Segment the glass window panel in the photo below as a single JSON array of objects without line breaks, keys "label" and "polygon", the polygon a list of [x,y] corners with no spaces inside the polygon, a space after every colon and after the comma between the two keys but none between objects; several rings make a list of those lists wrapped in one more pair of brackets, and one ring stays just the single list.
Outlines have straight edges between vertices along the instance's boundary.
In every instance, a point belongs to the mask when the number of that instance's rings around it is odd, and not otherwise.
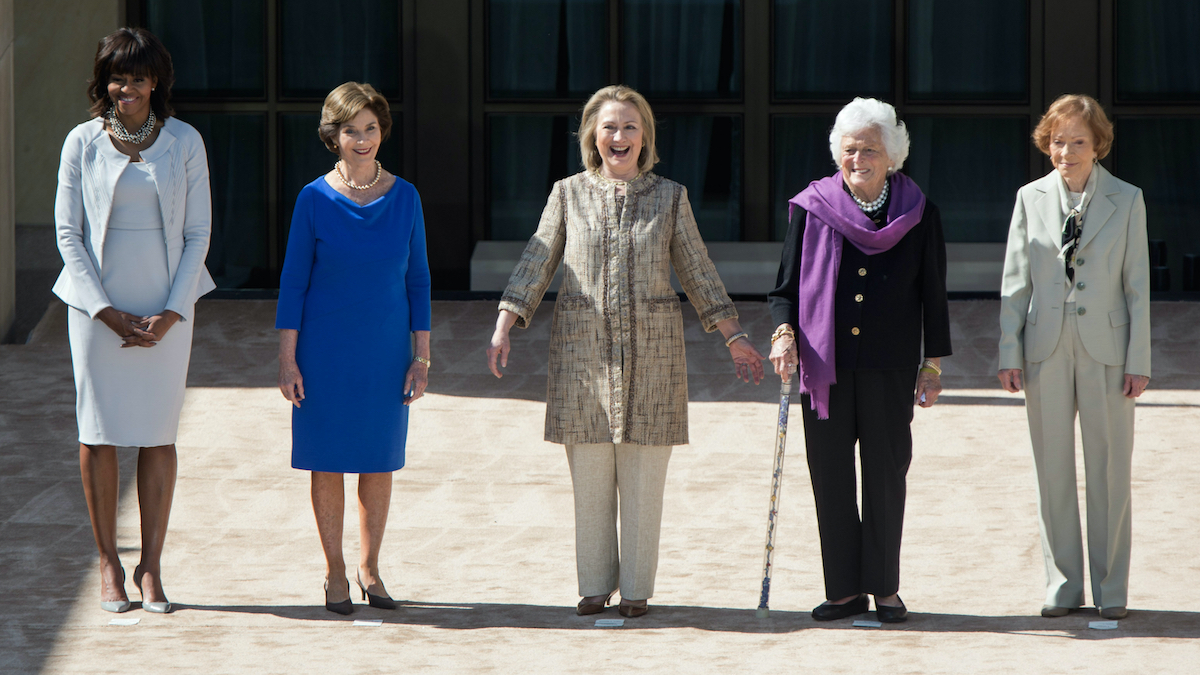
[{"label": "glass window panel", "polygon": [[1195,214],[1200,211],[1200,191],[1195,190],[1195,144],[1186,140],[1200,138],[1200,118],[1154,118],[1120,117],[1116,119],[1113,155],[1113,171],[1116,176],[1142,189],[1146,204],[1148,235],[1150,240],[1163,240],[1166,244],[1166,265],[1170,271],[1170,291],[1195,290],[1194,282],[1185,284],[1183,263],[1184,255],[1200,256],[1200,231],[1195,224]]},{"label": "glass window panel", "polygon": [[740,0],[626,0],[622,5],[623,26],[622,36],[625,81],[648,97],[687,98],[739,98],[742,90],[742,9]]},{"label": "glass window panel", "polygon": [[1027,0],[909,0],[908,67],[909,98],[921,100],[1026,100],[1028,96],[1029,13]]},{"label": "glass window panel", "polygon": [[1200,4],[1192,0],[1117,0],[1115,60],[1118,99],[1135,101],[1142,100],[1183,101],[1200,100],[1200,43],[1195,38],[1195,27],[1200,24]]},{"label": "glass window panel", "polygon": [[400,3],[395,0],[344,0],[335,4],[305,0],[289,0],[280,3],[281,25],[281,70],[282,94],[286,97],[323,99],[333,88],[347,81],[368,82],[395,103],[400,97],[400,56],[401,40],[399,16]]},{"label": "glass window panel", "polygon": [[[286,250],[286,235],[289,230],[296,199],[304,186],[329,172],[337,161],[337,156],[328,150],[321,141],[317,132],[320,117],[319,113],[286,113],[279,116],[281,145],[280,178],[281,201],[279,205],[281,253]],[[400,176],[403,168],[401,144],[402,130],[401,116],[394,114],[390,137],[378,148],[377,157],[385,169]]]},{"label": "glass window panel", "polygon": [[655,173],[685,185],[701,236],[707,241],[738,241],[741,237],[742,203],[742,120],[740,116],[685,115],[662,115],[656,121],[656,146],[661,161],[654,169]]},{"label": "glass window panel", "polygon": [[148,0],[146,4],[147,27],[161,39],[171,54],[176,80],[172,92],[177,98],[260,98],[265,97],[265,36],[263,0]]},{"label": "glass window panel", "polygon": [[583,98],[605,85],[608,55],[608,8],[605,0],[491,0],[488,8],[490,95],[494,98]]},{"label": "glass window panel", "polygon": [[[893,0],[859,0],[855,2],[832,2],[828,0],[774,0],[774,90],[776,98],[846,100],[855,96],[891,98],[893,40]],[[847,34],[853,34],[853,57],[846,56],[844,44]]]},{"label": "glass window panel", "polygon": [[829,146],[828,135],[834,118],[825,116],[809,117],[778,116],[773,119],[773,136],[772,147],[774,156],[773,179],[773,225],[774,239],[780,241],[784,240],[788,227],[789,209],[788,200],[806,187],[810,182],[833,174],[838,169],[834,166]]},{"label": "glass window panel", "polygon": [[209,163],[213,221],[211,241],[206,264],[218,287],[224,289],[277,287],[277,274],[269,271],[268,230],[266,199],[266,120],[263,114],[200,113],[191,111],[182,119],[196,128],[204,139]]},{"label": "glass window panel", "polygon": [[[911,138],[910,153],[903,169],[940,209],[946,240],[950,242],[1006,242],[1017,190],[1028,181],[1029,152],[1032,146],[1028,138],[1028,121],[1024,118],[974,118],[914,116],[906,120]],[[965,160],[971,167],[964,169]]]},{"label": "glass window panel", "polygon": [[566,115],[496,114],[488,117],[490,239],[495,240],[526,240],[535,232],[554,182],[583,170],[577,139],[573,134],[578,128],[578,120]]}]

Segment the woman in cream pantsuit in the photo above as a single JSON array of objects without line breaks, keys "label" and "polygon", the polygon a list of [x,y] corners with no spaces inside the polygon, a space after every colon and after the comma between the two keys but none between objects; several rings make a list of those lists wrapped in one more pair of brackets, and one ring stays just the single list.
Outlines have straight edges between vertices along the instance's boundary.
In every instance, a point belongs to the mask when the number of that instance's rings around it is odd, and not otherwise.
[{"label": "woman in cream pantsuit", "polygon": [[100,40],[88,93],[94,118],[71,131],[63,145],[55,207],[56,235],[65,267],[52,290],[69,306],[69,336],[76,387],[81,474],[101,567],[101,609],[120,613],[130,608],[117,548],[116,523],[119,486],[117,447],[139,447],[137,482],[141,528],[140,561],[132,574],[146,612],[171,612],[161,581],[160,563],[171,507],[177,467],[175,443],[190,357],[194,303],[215,286],[204,265],[212,229],[207,158],[202,137],[193,127],[172,117],[169,99],[173,76],[170,56],[159,40],[146,30],[123,28]]},{"label": "woman in cream pantsuit", "polygon": [[[561,260],[564,270],[551,331],[545,440],[566,445],[575,494],[577,566],[581,615],[600,613],[618,587],[622,596],[619,613],[632,617],[644,615],[654,590],[664,483],[672,445],[687,444],[687,377],[680,303],[669,281],[673,267],[707,332],[721,330],[741,379],[761,381],[763,358],[740,329],[736,313],[701,239],[683,186],[649,172],[656,162],[654,117],[643,96],[625,86],[610,86],[597,91],[584,107],[578,138],[587,171],[556,182],[540,222],[503,294],[496,329],[488,350],[489,367],[498,378],[507,362],[511,326],[527,327]],[[617,532],[619,497],[620,541]]]},{"label": "woman in cream pantsuit", "polygon": [[1064,95],[1052,104],[1033,134],[1036,146],[1049,156],[1055,170],[1019,190],[1009,236],[1001,294],[1000,382],[1007,391],[1018,392],[1023,380],[1038,484],[1040,527],[1048,582],[1042,616],[1062,616],[1084,604],[1084,559],[1076,490],[1074,427],[1077,411],[1082,432],[1085,465],[1089,572],[1093,600],[1103,618],[1118,619],[1126,615],[1131,535],[1130,475],[1134,430],[1134,399],[1141,395],[1150,379],[1149,269],[1145,207],[1141,190],[1113,176],[1097,162],[1109,153],[1113,138],[1112,127],[1099,104],[1089,96]]}]

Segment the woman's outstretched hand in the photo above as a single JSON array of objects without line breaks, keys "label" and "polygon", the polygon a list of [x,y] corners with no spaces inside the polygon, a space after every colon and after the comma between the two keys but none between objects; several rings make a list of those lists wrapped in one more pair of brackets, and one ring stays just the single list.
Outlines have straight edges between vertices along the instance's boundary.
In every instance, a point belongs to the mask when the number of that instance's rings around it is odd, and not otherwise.
[{"label": "woman's outstretched hand", "polygon": [[756,385],[760,383],[764,376],[764,368],[762,363],[765,358],[754,346],[749,339],[743,337],[730,344],[729,348],[735,367],[735,375],[746,383],[753,380]]},{"label": "woman's outstretched hand", "polygon": [[517,318],[517,314],[507,310],[500,310],[494,333],[487,349],[488,366],[492,373],[498,378],[504,377],[499,368],[507,367],[507,361],[511,346],[509,338],[509,333]]}]

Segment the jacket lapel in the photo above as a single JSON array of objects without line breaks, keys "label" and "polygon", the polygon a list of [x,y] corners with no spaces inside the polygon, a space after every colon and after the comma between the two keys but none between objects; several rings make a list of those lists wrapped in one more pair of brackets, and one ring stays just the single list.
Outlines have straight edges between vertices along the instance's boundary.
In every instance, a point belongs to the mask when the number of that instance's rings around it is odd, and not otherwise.
[{"label": "jacket lapel", "polygon": [[1120,190],[1116,183],[1106,169],[1097,163],[1092,170],[1098,172],[1096,184],[1096,194],[1092,196],[1088,209],[1084,217],[1084,229],[1081,235],[1079,248],[1083,249],[1107,223],[1117,208],[1108,195],[1119,194]]},{"label": "jacket lapel", "polygon": [[1041,193],[1035,202],[1037,219],[1041,221],[1040,230],[1035,232],[1031,229],[1031,235],[1048,239],[1057,248],[1061,246],[1062,229],[1063,221],[1061,211],[1061,180],[1055,170],[1051,172],[1035,183],[1035,190]]}]

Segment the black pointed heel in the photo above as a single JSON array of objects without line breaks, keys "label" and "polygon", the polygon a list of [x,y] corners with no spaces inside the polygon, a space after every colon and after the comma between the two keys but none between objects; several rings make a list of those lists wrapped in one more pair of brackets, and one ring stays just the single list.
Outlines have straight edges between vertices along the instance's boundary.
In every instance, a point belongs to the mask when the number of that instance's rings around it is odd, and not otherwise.
[{"label": "black pointed heel", "polygon": [[349,598],[339,602],[332,602],[328,601],[328,589],[329,583],[327,579],[324,585],[326,596],[326,601],[325,606],[328,611],[343,615],[350,615],[354,611],[352,600]]},{"label": "black pointed heel", "polygon": [[363,584],[358,574],[356,572],[356,582],[361,590],[363,598],[362,599],[367,601],[370,606],[376,608],[390,610],[396,609],[398,605],[391,597],[386,595],[380,596],[369,593]]}]

